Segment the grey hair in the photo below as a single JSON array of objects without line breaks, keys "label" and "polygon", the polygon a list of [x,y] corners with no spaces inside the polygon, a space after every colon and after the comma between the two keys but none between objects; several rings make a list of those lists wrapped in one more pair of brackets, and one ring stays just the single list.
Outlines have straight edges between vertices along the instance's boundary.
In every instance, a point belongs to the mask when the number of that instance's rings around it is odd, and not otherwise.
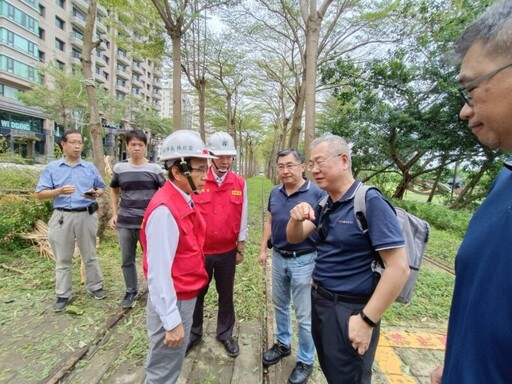
[{"label": "grey hair", "polygon": [[455,43],[454,50],[457,59],[461,61],[474,43],[479,40],[485,43],[485,48],[488,54],[495,56],[509,56],[512,52],[512,1],[508,0],[501,0],[491,6],[474,22],[467,28]]},{"label": "grey hair", "polygon": [[329,133],[317,138],[312,141],[309,148],[312,149],[318,145],[325,142],[328,143],[328,147],[332,155],[343,154],[341,153],[347,154],[350,166],[351,168],[351,152],[350,147],[344,138],[340,137],[340,136]]}]

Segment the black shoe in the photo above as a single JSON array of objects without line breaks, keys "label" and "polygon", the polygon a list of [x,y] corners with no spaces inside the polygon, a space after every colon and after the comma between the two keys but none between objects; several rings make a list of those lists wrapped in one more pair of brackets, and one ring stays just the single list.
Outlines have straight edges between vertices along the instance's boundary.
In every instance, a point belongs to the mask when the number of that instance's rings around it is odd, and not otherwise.
[{"label": "black shoe", "polygon": [[102,289],[104,288],[100,288],[100,289],[94,291],[88,290],[86,291],[90,294],[96,299],[100,300],[106,298],[106,292]]},{"label": "black shoe", "polygon": [[121,307],[125,309],[130,308],[132,307],[137,296],[137,292],[126,292],[124,298],[121,303]]},{"label": "black shoe", "polygon": [[302,362],[297,362],[295,367],[290,375],[288,380],[288,384],[306,384],[312,372],[313,368],[313,364],[309,365]]},{"label": "black shoe", "polygon": [[53,306],[53,311],[56,312],[62,312],[65,308],[69,302],[69,298],[59,297],[57,297],[57,300]]},{"label": "black shoe", "polygon": [[202,338],[203,337],[201,337],[194,339],[190,339],[186,349],[185,357],[186,356],[190,353],[193,348],[201,342]]},{"label": "black shoe", "polygon": [[221,340],[221,341],[224,345],[225,350],[227,351],[228,356],[232,357],[236,357],[240,354],[239,346],[236,340],[231,337],[232,338],[230,338],[226,340]]},{"label": "black shoe", "polygon": [[291,347],[285,345],[278,341],[271,348],[263,353],[263,365],[266,367],[276,364],[280,359],[291,354]]}]

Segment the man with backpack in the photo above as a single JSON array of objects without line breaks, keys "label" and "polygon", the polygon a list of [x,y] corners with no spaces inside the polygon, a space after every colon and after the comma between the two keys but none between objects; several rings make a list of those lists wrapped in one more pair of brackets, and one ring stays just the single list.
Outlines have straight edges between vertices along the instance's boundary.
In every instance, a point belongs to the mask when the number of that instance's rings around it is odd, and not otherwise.
[{"label": "man with backpack", "polygon": [[[328,134],[311,142],[309,168],[318,186],[326,191],[329,196],[325,205],[317,205],[314,209],[309,203],[301,202],[292,209],[286,231],[289,243],[298,243],[316,232],[317,247],[317,257],[312,276],[312,332],[321,368],[329,383],[339,383],[370,384],[373,363],[380,331],[380,319],[385,311],[397,297],[407,280],[410,272],[402,234],[393,207],[376,189],[370,189],[366,195],[366,220],[369,234],[364,233],[360,227],[354,211],[354,196],[361,182],[354,179],[351,169],[350,149],[347,143],[339,136]],[[379,278],[373,271],[372,263],[376,258],[376,251],[386,267]]]}]

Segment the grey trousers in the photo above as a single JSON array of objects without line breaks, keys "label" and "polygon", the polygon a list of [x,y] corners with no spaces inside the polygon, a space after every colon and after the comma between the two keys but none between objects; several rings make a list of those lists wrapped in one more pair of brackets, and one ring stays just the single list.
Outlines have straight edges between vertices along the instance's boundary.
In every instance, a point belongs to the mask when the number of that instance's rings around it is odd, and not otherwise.
[{"label": "grey trousers", "polygon": [[177,305],[185,332],[185,337],[184,341],[180,346],[175,348],[164,345],[165,331],[162,324],[148,293],[147,306],[147,327],[149,340],[150,344],[146,362],[146,373],[145,384],[172,384],[176,383],[179,377],[185,356],[186,348],[188,344],[196,298],[188,300],[178,300]]},{"label": "grey trousers", "polygon": [[59,297],[70,298],[72,291],[72,260],[76,241],[85,267],[86,287],[89,291],[94,291],[102,288],[103,278],[96,256],[97,213],[90,215],[87,211],[81,212],[66,212],[54,210],[48,224],[49,230],[48,239],[56,260],[56,295]]},{"label": "grey trousers", "polygon": [[121,250],[122,264],[122,271],[125,282],[126,290],[127,293],[138,293],[138,281],[136,265],[136,261],[137,243],[139,242],[140,228],[118,228],[117,231],[118,231]]}]

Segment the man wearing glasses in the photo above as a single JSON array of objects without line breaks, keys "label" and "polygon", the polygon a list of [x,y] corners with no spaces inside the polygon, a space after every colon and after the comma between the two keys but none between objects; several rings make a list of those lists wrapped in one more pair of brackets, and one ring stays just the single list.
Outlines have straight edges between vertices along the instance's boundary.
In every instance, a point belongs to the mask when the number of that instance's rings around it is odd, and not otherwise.
[{"label": "man wearing glasses", "polygon": [[296,365],[289,378],[288,383],[294,384],[307,382],[313,368],[315,348],[311,334],[311,301],[310,294],[311,288],[310,281],[316,255],[314,241],[308,238],[297,244],[291,244],[287,242],[285,230],[289,217],[290,210],[299,202],[308,202],[314,206],[325,194],[317,186],[304,178],[305,165],[303,154],[294,149],[284,149],[277,154],[277,167],[282,183],[272,190],[269,197],[268,208],[269,213],[265,222],[260,250],[259,262],[264,267],[266,262],[268,244],[273,246],[272,263],[272,296],[274,305],[276,325],[276,342],[270,349],[263,353],[263,365],[267,367],[277,363],[282,357],[290,355],[291,351],[292,330],[291,323],[291,297],[293,300],[298,327],[298,348],[296,356]]},{"label": "man wearing glasses", "polygon": [[154,194],[145,212],[140,233],[140,239],[143,250],[143,268],[148,287],[147,308],[147,328],[149,340],[149,347],[146,364],[146,373],[145,384],[171,384],[177,381],[181,370],[192,323],[192,318],[197,296],[209,279],[205,269],[203,247],[206,235],[206,225],[204,219],[194,208],[191,195],[199,193],[204,185],[208,168],[207,159],[213,158],[196,132],[182,129],[174,132],[163,141],[160,153],[160,158],[168,172],[168,181]]},{"label": "man wearing glasses", "polygon": [[222,343],[228,356],[235,357],[239,355],[239,346],[237,340],[232,337],[235,324],[235,313],[233,300],[236,265],[240,264],[243,260],[245,241],[247,237],[247,215],[248,205],[246,184],[244,179],[230,170],[237,152],[235,146],[233,138],[226,132],[217,132],[209,136],[207,146],[212,155],[216,156],[211,162],[202,193],[193,197],[195,206],[206,221],[207,235],[204,246],[206,270],[208,274],[208,283],[199,293],[195,307],[190,339],[187,349],[187,354],[202,340],[203,332],[203,312],[204,302],[211,280],[215,278],[215,284],[218,295],[218,308],[216,334],[217,340]]},{"label": "man wearing glasses", "polygon": [[63,133],[61,143],[63,155],[61,159],[50,162],[43,170],[35,190],[37,199],[53,199],[54,210],[48,224],[48,237],[56,262],[56,291],[57,299],[53,307],[54,312],[63,312],[70,301],[72,294],[72,260],[76,241],[85,267],[87,291],[97,299],[103,299],[107,296],[103,288],[103,278],[96,254],[96,242],[98,222],[97,213],[98,205],[95,199],[102,195],[106,186],[95,166],[81,158],[81,154],[83,147],[83,137],[79,130],[68,130]]},{"label": "man wearing glasses", "polygon": [[[329,194],[325,205],[320,204],[314,209],[308,202],[301,202],[292,209],[286,231],[288,241],[293,244],[301,241],[318,231],[316,248],[317,257],[312,276],[312,332],[321,368],[329,383],[371,384],[372,367],[380,331],[380,320],[384,312],[394,301],[408,278],[409,268],[404,242],[394,210],[384,197],[376,190],[369,190],[366,196],[368,235],[360,229],[354,211],[354,195],[361,182],[354,179],[351,169],[350,148],[340,136],[329,134],[314,140],[310,146],[311,160],[308,165],[318,186]],[[380,280],[376,277],[371,268],[376,250],[386,266]]]},{"label": "man wearing glasses", "polygon": [[[509,158],[493,183],[487,197],[473,216],[457,255],[455,266],[456,277],[448,329],[448,335],[444,365],[431,372],[432,384],[471,383],[511,383],[512,375],[509,353],[512,342],[510,326],[512,322],[512,285],[510,277],[512,266],[510,235],[512,224],[511,196],[512,190],[512,158]],[[512,1],[506,0],[497,3],[486,11],[480,18],[467,28],[455,44],[455,52],[462,61],[459,78],[461,86],[459,90],[465,102],[460,112],[461,119],[467,120],[470,129],[480,142],[490,147],[510,152],[512,148],[512,46]]]}]

